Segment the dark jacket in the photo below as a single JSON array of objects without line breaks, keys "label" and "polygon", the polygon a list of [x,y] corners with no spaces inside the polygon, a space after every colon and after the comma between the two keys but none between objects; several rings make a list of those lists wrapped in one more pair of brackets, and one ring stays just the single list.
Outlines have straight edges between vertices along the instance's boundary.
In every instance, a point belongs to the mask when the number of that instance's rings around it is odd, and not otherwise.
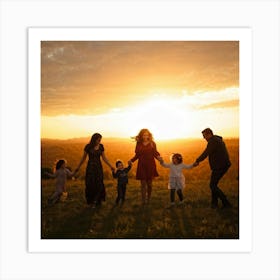
[{"label": "dark jacket", "polygon": [[117,170],[116,173],[112,172],[113,177],[118,179],[118,185],[123,185],[128,183],[128,176],[127,174],[131,168],[130,164],[129,166],[125,168],[122,170]]},{"label": "dark jacket", "polygon": [[208,141],[207,147],[206,148],[202,154],[198,157],[196,161],[199,162],[203,161],[208,155],[208,158],[211,170],[214,170],[228,168],[231,164],[228,153],[227,149],[223,140],[221,136],[213,135]]}]

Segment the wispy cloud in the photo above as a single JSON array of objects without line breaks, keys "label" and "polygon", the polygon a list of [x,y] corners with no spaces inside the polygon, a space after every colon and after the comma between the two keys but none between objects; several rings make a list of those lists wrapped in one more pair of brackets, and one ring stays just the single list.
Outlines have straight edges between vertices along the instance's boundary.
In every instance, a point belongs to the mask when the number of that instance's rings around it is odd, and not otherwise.
[{"label": "wispy cloud", "polygon": [[161,90],[170,94],[184,90],[190,95],[197,95],[197,91],[202,93],[218,91],[232,87],[239,87],[239,42],[224,42],[220,41],[214,42],[147,42],[92,42],[88,41],[80,42],[46,41],[42,43],[41,62],[41,89],[42,115],[77,114],[93,114],[100,113],[100,108],[121,107],[125,104],[134,104],[148,97],[152,91]]},{"label": "wispy cloud", "polygon": [[219,102],[208,104],[200,107],[198,108],[203,110],[207,109],[213,109],[224,108],[222,109],[226,108],[230,108],[239,106],[239,100],[234,99],[236,100],[231,100],[227,101]]}]

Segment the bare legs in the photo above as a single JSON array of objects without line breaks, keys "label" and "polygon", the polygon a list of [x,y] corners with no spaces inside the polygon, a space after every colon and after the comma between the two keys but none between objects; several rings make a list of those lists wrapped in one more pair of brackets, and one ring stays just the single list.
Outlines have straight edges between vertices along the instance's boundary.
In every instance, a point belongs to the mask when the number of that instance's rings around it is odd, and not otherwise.
[{"label": "bare legs", "polygon": [[147,180],[149,181],[144,180],[141,180],[141,190],[142,200],[142,204],[149,203],[152,191],[152,180]]},{"label": "bare legs", "polygon": [[145,204],[146,192],[146,181],[142,180],[141,181],[141,192],[142,200],[142,204]]}]

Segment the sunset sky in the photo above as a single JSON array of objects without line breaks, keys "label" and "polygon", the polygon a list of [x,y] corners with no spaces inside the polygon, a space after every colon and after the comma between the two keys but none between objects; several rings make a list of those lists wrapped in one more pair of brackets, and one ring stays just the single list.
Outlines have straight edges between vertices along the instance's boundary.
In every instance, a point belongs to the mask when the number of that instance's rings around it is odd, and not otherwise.
[{"label": "sunset sky", "polygon": [[41,46],[41,137],[63,139],[89,136],[96,132],[100,133],[105,137],[117,137],[128,138],[136,135],[141,128],[149,128],[154,135],[155,139],[190,138],[201,137],[201,130],[210,126],[216,133],[226,137],[239,137],[239,41],[233,41],[55,41],[42,41]]}]

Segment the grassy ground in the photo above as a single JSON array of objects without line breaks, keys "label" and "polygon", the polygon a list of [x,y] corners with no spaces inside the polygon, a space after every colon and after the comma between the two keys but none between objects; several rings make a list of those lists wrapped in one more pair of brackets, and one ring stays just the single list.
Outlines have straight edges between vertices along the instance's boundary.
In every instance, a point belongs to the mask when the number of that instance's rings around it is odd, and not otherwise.
[{"label": "grassy ground", "polygon": [[238,181],[226,175],[221,181],[220,186],[224,191],[230,201],[233,205],[233,209],[210,209],[210,190],[208,186],[208,180],[195,178],[188,182],[184,190],[185,204],[176,206],[170,209],[165,209],[169,202],[169,192],[166,179],[160,178],[154,181],[151,203],[142,207],[141,202],[139,182],[131,178],[127,187],[127,199],[124,205],[115,207],[114,203],[116,195],[116,181],[109,179],[105,180],[107,195],[106,201],[100,208],[92,209],[87,207],[84,196],[84,181],[79,179],[74,181],[69,180],[67,184],[69,196],[67,200],[51,206],[47,205],[47,197],[54,191],[54,180],[42,180],[42,208],[41,237],[51,239],[88,239],[92,238],[105,239],[131,238],[135,239],[144,238],[152,239],[157,238],[167,239],[171,238],[198,239],[237,239],[239,235],[239,212]]},{"label": "grassy ground", "polygon": [[[181,206],[177,206],[172,209],[165,209],[169,202],[169,191],[167,187],[169,170],[156,164],[160,175],[154,182],[151,204],[142,208],[141,201],[139,182],[135,180],[136,162],[129,173],[129,183],[127,187],[127,199],[123,207],[113,207],[116,196],[116,180],[112,179],[111,170],[104,164],[104,173],[107,196],[106,202],[98,209],[91,209],[87,208],[84,196],[84,178],[86,163],[81,168],[78,180],[74,181],[70,180],[66,183],[69,194],[68,200],[52,206],[46,205],[47,197],[54,191],[54,180],[42,180],[42,212],[41,234],[42,238],[79,238],[83,239],[90,238],[150,238],[223,239],[227,238],[234,239],[239,238],[239,183],[237,179],[239,172],[239,139],[225,139],[232,164],[231,168],[221,180],[219,185],[233,205],[233,209],[227,210],[218,209],[214,210],[210,208],[210,198],[209,179],[210,173],[208,160],[203,161],[199,166],[190,170],[184,171],[186,178],[186,186],[184,190],[185,204]],[[81,158],[86,141],[78,141],[42,140],[42,158],[41,167],[51,168],[56,159],[65,158],[69,167],[75,168]],[[175,152],[182,153],[185,163],[192,163],[201,153],[206,146],[206,142],[202,139],[188,141],[182,140],[167,142],[157,142],[158,149],[165,161],[169,162],[170,155]],[[126,163],[134,154],[135,142],[129,140],[113,139],[104,139],[103,143],[106,151],[106,155],[112,164],[118,159],[122,159]]]}]

